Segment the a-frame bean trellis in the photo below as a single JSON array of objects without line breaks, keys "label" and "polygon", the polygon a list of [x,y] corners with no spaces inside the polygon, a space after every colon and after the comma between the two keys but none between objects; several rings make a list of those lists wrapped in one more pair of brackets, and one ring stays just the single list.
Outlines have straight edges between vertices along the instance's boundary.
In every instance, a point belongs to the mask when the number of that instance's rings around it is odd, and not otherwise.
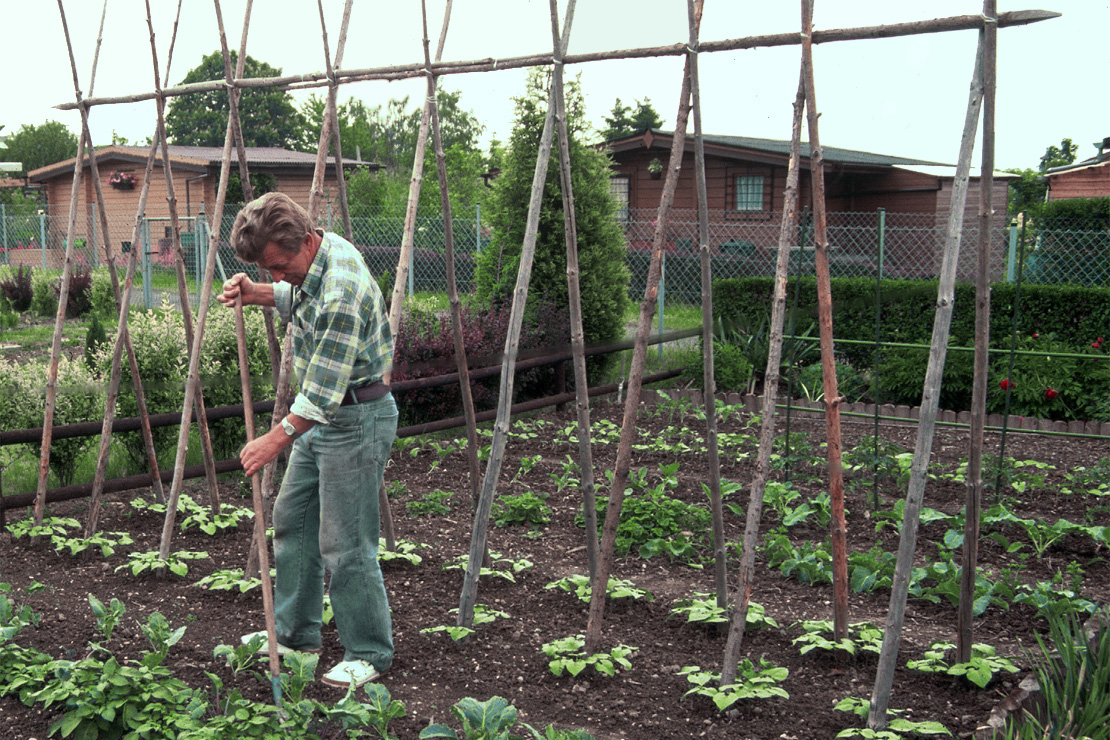
[{"label": "a-frame bean trellis", "polygon": [[[396,333],[413,242],[417,198],[429,134],[434,145],[447,239],[448,287],[457,358],[468,424],[471,485],[476,499],[470,557],[460,598],[459,625],[470,626],[487,542],[488,521],[508,437],[513,379],[538,227],[540,196],[553,157],[560,170],[567,241],[569,298],[580,440],[581,490],[588,518],[595,510],[577,254],[577,237],[563,96],[564,67],[593,61],[671,56],[684,58],[676,127],[653,239],[647,285],[640,311],[611,494],[623,492],[628,473],[650,325],[656,302],[667,222],[687,144],[692,147],[698,189],[698,241],[701,258],[705,397],[718,604],[732,603],[732,621],[722,663],[722,684],[732,683],[743,637],[746,611],[754,585],[754,557],[772,439],[790,245],[796,229],[802,122],[807,120],[834,548],[834,624],[838,637],[847,630],[846,540],[843,515],[838,394],[834,369],[822,155],[818,128],[812,45],[978,29],[979,36],[940,277],[933,337],[886,633],[871,705],[872,728],[882,727],[899,641],[951,317],[955,268],[978,119],[983,114],[977,301],[977,342],[963,568],[964,587],[958,619],[959,654],[966,657],[970,648],[971,585],[974,583],[980,500],[989,286],[987,282],[990,227],[997,29],[1056,17],[1051,11],[998,12],[994,0],[984,0],[982,13],[889,25],[815,31],[812,26],[813,0],[800,0],[800,29],[769,35],[701,41],[699,28],[704,0],[687,0],[688,38],[672,45],[568,55],[576,0],[565,0],[562,18],[557,0],[549,0],[552,50],[508,59],[441,61],[452,3],[448,1],[434,58],[430,50],[427,10],[423,2],[422,61],[367,69],[342,69],[342,57],[349,30],[361,23],[346,0],[333,62],[322,1],[318,0],[326,71],[264,79],[242,79],[251,4],[248,0],[237,67],[232,69],[219,1],[215,0],[226,79],[174,87],[162,87],[149,2],[145,5],[153,60],[154,91],[116,97],[82,97],[62,0],[57,0],[73,69],[75,101],[58,107],[80,110],[83,126],[71,200],[59,305],[47,385],[35,520],[42,521],[62,326],[72,266],[71,254],[79,182],[86,158],[98,181],[88,117],[96,106],[154,99],[158,108],[138,213],[142,213],[148,180],[160,149],[164,162],[167,150],[163,111],[167,98],[211,90],[228,90],[230,105],[215,214],[222,214],[234,146],[243,182],[249,188],[237,107],[239,92],[248,87],[328,87],[309,212],[316,215],[322,201],[323,170],[330,150],[339,162],[343,156],[336,113],[338,86],[355,81],[423,77],[428,84],[389,322]],[[774,46],[800,46],[799,84],[794,106],[785,206],[779,241],[761,433],[736,585],[729,598],[722,519],[713,386],[710,253],[697,62],[703,53]],[[459,324],[459,297],[454,283],[453,237],[435,93],[439,76],[546,65],[553,71],[503,362],[491,454],[483,476],[478,465],[473,406]],[[181,429],[162,541],[161,557],[168,555],[183,470],[184,454],[194,413],[206,448],[211,506],[219,506],[197,375],[220,230],[213,228],[194,327],[186,310],[190,352]],[[587,624],[587,649],[596,650],[603,638],[605,585],[612,569],[612,556],[622,496],[610,495],[606,523],[600,544],[592,522],[587,522],[587,563],[594,585]],[[127,311],[120,311],[97,476],[102,481],[124,347],[127,350],[137,394],[142,402],[141,383],[127,334]],[[276,415],[289,407],[289,346],[278,348],[272,324],[267,327],[275,382],[279,388]],[[171,171],[165,166],[179,287],[184,295],[184,270]],[[117,300],[126,307],[134,273],[134,252]],[[394,538],[387,502],[383,498],[383,530],[391,546]],[[95,530],[99,489],[95,485],[88,532]],[[262,484],[267,497],[272,494],[273,470],[268,470]],[[342,196],[344,231],[350,236],[350,219]],[[161,480],[151,453],[152,484]],[[115,281],[115,265],[110,254],[107,260]]]}]

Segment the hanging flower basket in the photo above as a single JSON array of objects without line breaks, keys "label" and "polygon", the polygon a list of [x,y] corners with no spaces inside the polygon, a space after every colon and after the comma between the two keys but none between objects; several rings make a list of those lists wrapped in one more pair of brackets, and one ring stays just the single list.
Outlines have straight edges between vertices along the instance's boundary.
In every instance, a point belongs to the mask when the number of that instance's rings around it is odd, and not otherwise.
[{"label": "hanging flower basket", "polygon": [[129,172],[116,171],[111,174],[108,180],[109,185],[115,189],[124,190],[132,190],[135,186],[135,177]]}]

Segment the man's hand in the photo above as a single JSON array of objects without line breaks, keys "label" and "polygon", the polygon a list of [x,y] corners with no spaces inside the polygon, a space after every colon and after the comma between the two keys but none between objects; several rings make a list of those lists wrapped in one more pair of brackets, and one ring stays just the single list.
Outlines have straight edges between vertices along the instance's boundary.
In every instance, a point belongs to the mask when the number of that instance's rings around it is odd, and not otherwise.
[{"label": "man's hand", "polygon": [[250,442],[243,448],[240,454],[240,461],[247,476],[251,476],[258,472],[262,467],[276,458],[284,447],[289,444],[289,438],[280,427]]},{"label": "man's hand", "polygon": [[216,300],[230,307],[234,304],[235,299],[241,296],[244,306],[253,303],[252,299],[256,289],[256,284],[244,273],[240,272],[235,274],[223,283],[221,294],[216,296]]}]

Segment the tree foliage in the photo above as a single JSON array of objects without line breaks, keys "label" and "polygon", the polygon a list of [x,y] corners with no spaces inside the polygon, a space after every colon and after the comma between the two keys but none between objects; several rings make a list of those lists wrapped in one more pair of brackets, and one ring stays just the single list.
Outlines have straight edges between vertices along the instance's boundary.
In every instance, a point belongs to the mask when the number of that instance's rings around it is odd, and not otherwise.
[{"label": "tree foliage", "polygon": [[[381,215],[400,215],[405,211],[422,113],[421,108],[410,108],[409,97],[371,107],[353,97],[337,109],[344,156],[377,163],[383,167],[376,172],[360,171],[352,174],[348,188],[352,203],[371,208]],[[463,108],[460,101],[460,92],[437,90],[437,104],[448,178],[448,187],[453,210],[465,205],[467,212],[488,195],[480,177],[488,166],[479,149],[479,138],[484,128],[474,113]],[[430,132],[425,152],[425,168],[418,210],[425,215],[439,213],[441,209],[433,140]],[[306,140],[311,140],[313,149],[317,144],[326,101],[321,96],[311,96],[302,109],[306,122]]]},{"label": "tree foliage", "polygon": [[1041,158],[1037,169],[1025,168],[1013,168],[1005,171],[1019,176],[1011,181],[1008,202],[1008,214],[1013,215],[1023,212],[1035,215],[1043,209],[1047,192],[1046,170],[1075,163],[1078,148],[1070,138],[1063,138],[1059,146],[1053,145],[1048,146]]},{"label": "tree foliage", "polygon": [[[623,316],[628,300],[628,272],[624,262],[624,239],[615,216],[617,208],[609,187],[611,161],[607,154],[585,143],[584,101],[577,82],[566,85],[567,121],[571,139],[570,150],[577,229],[584,332],[586,342],[612,341],[623,335]],[[502,155],[502,174],[495,182],[488,212],[493,233],[491,245],[479,254],[476,268],[477,300],[507,303],[515,284],[525,229],[532,184],[547,105],[549,72],[535,71],[529,77],[525,94],[516,100],[516,119],[510,140]],[[557,149],[553,148],[543,192],[539,227],[528,300],[530,312],[542,305],[564,309],[568,305],[564,219]]]},{"label": "tree foliage", "polygon": [[[248,88],[241,91],[239,111],[244,140],[246,146],[294,148],[303,138],[304,121],[287,91],[274,88]],[[228,94],[223,89],[173,98],[166,116],[167,135],[173,144],[200,146],[222,146],[225,139],[229,110]],[[184,84],[224,79],[223,57],[219,50],[203,57],[200,64],[188,72],[179,84]],[[248,56],[245,61],[243,77],[248,78],[280,76],[282,70]],[[236,65],[237,53],[231,50],[231,65]]]},{"label": "tree foliage", "polygon": [[620,97],[616,99],[610,115],[602,117],[607,127],[601,132],[605,142],[644,132],[649,129],[662,127],[663,120],[651,105],[650,98],[646,97],[642,100],[636,100],[634,109],[621,103]]},{"label": "tree foliage", "polygon": [[23,168],[17,173],[9,173],[14,176],[22,177],[32,170],[76,156],[78,145],[77,136],[63,124],[55,121],[48,121],[38,126],[24,124],[19,130],[8,136],[4,146],[0,151],[0,160],[8,162],[20,162]]}]

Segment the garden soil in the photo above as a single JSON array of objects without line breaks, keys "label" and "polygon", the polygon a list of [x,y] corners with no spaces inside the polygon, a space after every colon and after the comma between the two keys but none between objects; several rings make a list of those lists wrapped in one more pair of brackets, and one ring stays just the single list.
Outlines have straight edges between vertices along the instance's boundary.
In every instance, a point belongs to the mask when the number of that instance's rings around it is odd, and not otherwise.
[{"label": "garden soil", "polygon": [[[483,578],[477,601],[511,615],[483,626],[465,644],[423,629],[453,623],[464,572],[442,566],[468,551],[472,525],[467,462],[458,450],[440,460],[432,445],[397,447],[387,475],[398,538],[423,545],[420,565],[391,562],[383,566],[393,612],[397,659],[381,681],[407,710],[391,727],[402,740],[414,739],[432,721],[459,727],[450,710],[461,698],[503,696],[519,710],[521,720],[538,727],[584,728],[601,740],[656,738],[733,738],[737,740],[824,740],[861,721],[833,706],[848,695],[869,699],[876,670],[875,655],[850,658],[798,653],[799,620],[831,619],[832,587],[804,585],[768,568],[760,555],[752,597],[780,627],[746,631],[741,655],[757,662],[761,657],[790,670],[783,685],[790,697],[742,701],[731,714],[718,712],[708,698],[684,695],[691,687],[679,670],[688,665],[719,671],[726,635],[715,627],[689,623],[669,613],[677,600],[713,590],[713,563],[699,570],[661,555],[647,560],[634,554],[616,559],[614,574],[652,592],[653,601],[611,600],[605,613],[604,646],[632,645],[631,668],[608,678],[589,670],[578,678],[552,676],[540,647],[548,641],[586,631],[588,605],[566,591],[544,588],[550,581],[587,571],[583,529],[574,522],[580,504],[575,486],[559,491],[554,481],[577,448],[561,430],[574,423],[573,407],[533,417],[528,432],[510,440],[499,489],[501,495],[531,491],[547,497],[553,516],[542,528],[491,527],[489,547],[503,557],[528,558],[535,566],[509,579]],[[243,593],[197,589],[196,580],[218,569],[242,568],[247,558],[252,524],[209,537],[196,529],[175,532],[174,550],[207,551],[208,559],[190,561],[187,577],[134,576],[123,568],[128,552],[157,550],[163,517],[131,507],[130,498],[153,496],[142,490],[109,496],[100,517],[101,531],[129,531],[136,543],[109,556],[76,557],[0,533],[0,582],[11,583],[13,597],[43,614],[40,626],[26,629],[16,640],[57,657],[82,657],[99,637],[87,599],[90,592],[105,602],[119,597],[128,611],[107,645],[121,660],[136,660],[148,646],[137,625],[156,610],[187,632],[170,651],[165,664],[191,687],[210,687],[206,670],[258,700],[270,700],[270,687],[244,674],[235,677],[213,654],[215,646],[264,627],[260,590]],[[910,599],[891,705],[913,720],[939,720],[957,737],[970,737],[1023,674],[1007,674],[985,690],[953,677],[908,670],[904,664],[938,640],[955,641],[956,610],[951,604]],[[1010,434],[1006,455],[1051,463],[1047,486],[1011,493],[1011,506],[1020,516],[1110,525],[1105,499],[1059,493],[1064,473],[1079,466],[1091,467],[1110,454],[1107,440]],[[705,435],[705,424],[670,403],[641,410],[632,469],[646,468],[649,484],[658,480],[661,464],[680,462],[675,497],[706,507],[707,455],[666,449],[653,443],[681,433],[687,445]],[[1110,570],[1105,549],[1069,536],[1020,567],[1022,581],[1050,580],[1070,563],[1081,564],[1085,597],[1106,601],[1110,595]],[[993,606],[974,622],[975,640],[989,643],[1024,667],[1036,633],[1047,629],[1031,606],[1015,605],[1006,610]],[[721,456],[722,476],[744,486],[726,499],[739,505],[739,512],[726,511],[726,540],[739,543],[758,426],[737,412],[720,424],[721,433],[752,435],[750,442]],[[878,535],[865,498],[871,495],[870,477],[849,482],[848,544],[851,551],[868,551],[876,542],[896,553],[898,534],[889,526]],[[43,740],[59,712],[0,698],[0,739]],[[967,432],[940,427],[933,449],[933,465],[951,472],[968,452]],[[850,620],[884,624],[890,593],[886,588],[849,597]],[[964,484],[942,479],[928,483],[925,505],[951,514],[963,507]],[[795,486],[809,497],[828,488],[822,464],[812,458],[789,471]],[[448,514],[411,517],[406,506],[438,490],[453,492]],[[943,530],[927,524],[918,540],[917,565],[934,560]],[[318,675],[343,656],[335,625],[326,626]],[[994,573],[1013,560],[996,542],[983,539],[980,563]],[[593,445],[598,481],[615,462],[615,435]],[[222,482],[223,499],[250,507],[249,487],[235,474]],[[605,401],[592,408],[594,428],[620,423],[622,408]],[[793,420],[792,424],[822,455],[823,422]],[[911,451],[916,427],[883,427],[884,437]],[[844,422],[846,451],[871,434],[871,424]],[[49,513],[85,519],[87,501],[52,504]],[[903,495],[895,481],[883,480],[877,488],[883,510]],[[790,539],[822,540],[828,533],[814,524],[791,527]],[[344,693],[315,681],[305,695],[332,703]],[[730,587],[735,587],[739,548],[729,548]],[[204,502],[204,483],[191,482],[185,491]],[[765,508],[763,533],[779,524],[774,513]],[[520,474],[522,458],[541,457],[529,472]],[[988,434],[988,450],[998,452],[998,438]]]}]

